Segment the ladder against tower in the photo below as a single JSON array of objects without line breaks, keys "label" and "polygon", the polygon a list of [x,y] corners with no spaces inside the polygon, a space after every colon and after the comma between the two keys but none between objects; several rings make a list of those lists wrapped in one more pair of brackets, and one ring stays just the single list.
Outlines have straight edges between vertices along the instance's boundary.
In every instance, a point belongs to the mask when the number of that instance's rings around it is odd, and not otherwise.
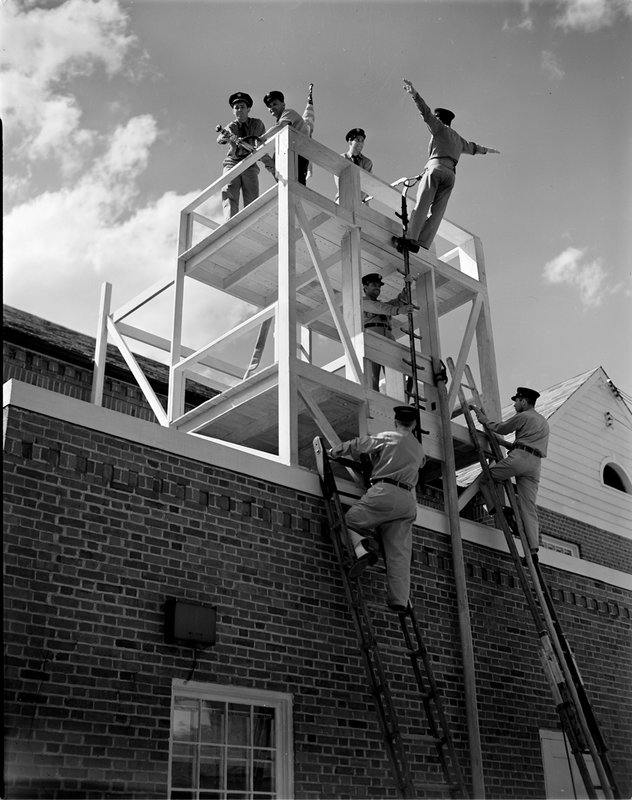
[{"label": "ladder against tower", "polygon": [[[181,212],[176,272],[112,313],[107,290],[103,293],[92,400],[98,404],[107,335],[119,346],[161,424],[193,435],[210,437],[261,453],[285,464],[313,467],[312,440],[317,434],[332,442],[389,427],[392,421],[392,406],[403,401],[410,337],[396,329],[397,342],[363,329],[361,275],[377,271],[383,276],[382,300],[394,297],[402,288],[403,257],[392,247],[391,237],[401,234],[399,191],[315,141],[285,127],[273,140],[212,183]],[[409,258],[413,300],[420,309],[414,316],[418,364],[422,367],[421,418],[426,452],[431,459],[443,461],[441,420],[433,372],[442,361],[442,337],[447,329],[457,372],[467,363],[478,363],[481,390],[491,414],[500,410],[482,245],[477,237],[444,219],[439,232],[437,255],[423,250]],[[248,303],[251,313],[243,322],[194,350],[183,339],[188,297],[201,284],[225,295],[227,307],[236,299]],[[222,186],[273,150],[278,180],[270,186],[270,173],[261,169],[262,195],[226,223],[214,221]],[[130,347],[133,340],[161,350],[170,368],[169,398],[165,410],[142,373]],[[168,289],[174,298],[170,341],[130,324],[134,314]],[[476,460],[466,426],[454,419],[451,429],[458,468]],[[380,392],[373,391],[365,378],[366,360],[384,364],[386,377]],[[187,382],[205,386],[210,398],[196,407],[184,409]],[[297,155],[308,157],[314,173],[307,187],[295,181]],[[457,408],[457,394],[449,395],[450,410]],[[338,178],[340,199],[336,204],[334,178]],[[394,318],[394,325],[406,326],[406,317]],[[363,194],[372,196],[371,205],[361,203]]]}]

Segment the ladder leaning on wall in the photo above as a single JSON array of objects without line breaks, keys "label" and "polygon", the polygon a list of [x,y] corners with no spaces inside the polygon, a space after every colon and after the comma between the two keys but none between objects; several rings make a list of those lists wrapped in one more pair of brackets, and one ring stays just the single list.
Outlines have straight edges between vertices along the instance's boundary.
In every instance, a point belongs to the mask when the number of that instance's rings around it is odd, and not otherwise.
[{"label": "ladder leaning on wall", "polygon": [[[328,520],[330,534],[345,587],[349,607],[353,617],[359,646],[395,781],[400,795],[405,798],[420,797],[412,781],[410,768],[385,670],[360,579],[350,577],[349,570],[354,561],[345,522],[341,495],[345,494],[338,489],[324,442],[320,437],[315,437],[313,444]],[[425,783],[421,788],[425,793],[434,796],[447,794],[454,798],[466,798],[470,796],[466,789],[432,669],[413,606],[409,600],[407,608],[398,615],[404,641],[426,717],[428,733],[414,737],[419,741],[434,747],[445,782]],[[355,462],[338,458],[336,463],[357,471],[362,468]]]},{"label": "ladder leaning on wall", "polygon": [[[607,747],[587,694],[583,681],[569,643],[564,634],[536,554],[532,554],[526,537],[514,486],[511,480],[501,482],[509,502],[510,513],[504,503],[501,491],[491,478],[490,461],[498,461],[504,458],[498,438],[483,425],[490,447],[483,450],[465,391],[471,392],[471,402],[482,408],[481,399],[470,369],[466,367],[464,371],[466,383],[459,385],[459,399],[466,423],[482,469],[479,487],[489,508],[494,508],[496,521],[503,532],[540,639],[540,658],[556,704],[556,709],[589,798],[621,798],[607,756]],[[516,544],[516,536],[521,541],[524,557],[519,554]],[[590,758],[597,775],[596,781],[590,770]],[[448,368],[454,374],[454,363],[448,358]]]}]

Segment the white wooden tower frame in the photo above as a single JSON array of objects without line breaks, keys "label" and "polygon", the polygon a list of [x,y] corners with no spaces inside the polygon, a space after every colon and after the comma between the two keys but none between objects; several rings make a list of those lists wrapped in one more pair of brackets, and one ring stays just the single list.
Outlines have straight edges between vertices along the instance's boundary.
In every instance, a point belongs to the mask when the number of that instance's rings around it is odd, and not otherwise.
[{"label": "white wooden tower frame", "polygon": [[[391,238],[400,233],[401,192],[311,139],[285,127],[265,148],[258,150],[210,185],[181,212],[176,274],[154,285],[113,313],[110,308],[111,287],[104,284],[95,358],[93,402],[101,403],[108,335],[119,348],[161,425],[260,451],[288,466],[303,463],[317,432],[331,442],[367,431],[381,430],[390,424],[393,405],[404,401],[403,382],[409,350],[408,337],[400,333],[396,342],[363,328],[361,276],[369,272],[380,272],[385,283],[380,299],[388,299],[401,291],[403,258],[393,247]],[[499,412],[498,387],[484,261],[480,239],[445,219],[439,231],[443,251],[439,256],[424,250],[410,258],[414,302],[419,306],[414,325],[422,338],[417,346],[417,362],[424,366],[422,426],[430,432],[423,440],[429,456],[442,462],[442,435],[432,371],[441,360],[440,320],[458,308],[469,309],[458,352],[452,353],[457,367],[448,396],[451,411],[455,406],[458,380],[468,359],[476,358],[480,385],[488,414]],[[249,319],[195,351],[182,341],[186,281],[197,281],[250,304],[255,310]],[[277,182],[233,218],[221,225],[204,214],[204,207],[231,180],[260,159],[274,147]],[[245,375],[244,366],[218,355],[240,337],[256,335],[262,324],[273,327],[274,357]],[[174,294],[171,342],[129,324],[127,318],[169,288]],[[166,409],[149,385],[128,341],[142,342],[164,352],[170,371],[168,402]],[[339,203],[295,180],[297,155],[308,158],[314,170],[323,171],[339,182]],[[185,411],[184,398],[187,378],[206,385],[218,393],[200,406]],[[324,364],[312,361],[312,340],[316,334],[343,353]],[[385,365],[386,381],[379,394],[364,380],[367,359]],[[466,426],[454,422],[452,434],[456,450],[471,450]],[[373,198],[370,205],[362,203],[363,192]]]}]

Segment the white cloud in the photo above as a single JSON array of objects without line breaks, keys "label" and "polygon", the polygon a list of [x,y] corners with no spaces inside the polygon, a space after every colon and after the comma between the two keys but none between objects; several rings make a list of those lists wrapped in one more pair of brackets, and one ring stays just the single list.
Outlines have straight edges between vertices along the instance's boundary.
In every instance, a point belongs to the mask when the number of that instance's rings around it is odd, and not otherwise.
[{"label": "white cloud", "polygon": [[534,28],[534,20],[530,13],[531,0],[524,0],[521,4],[522,8],[522,18],[517,22],[511,22],[508,20],[503,21],[503,31],[515,32],[528,31],[532,31]]},{"label": "white cloud", "polygon": [[593,32],[605,27],[611,27],[619,17],[632,18],[632,3],[628,0],[558,0],[559,14],[553,19],[553,25],[564,30],[578,30],[586,32]]},{"label": "white cloud", "polygon": [[[96,330],[100,290],[103,280],[113,284],[113,310],[175,271],[180,210],[200,191],[179,195],[171,191],[145,202],[140,201],[139,179],[147,169],[153,145],[160,134],[154,117],[141,114],[101,132],[82,127],[82,109],[73,91],[73,79],[102,68],[111,76],[125,69],[125,60],[136,40],[127,33],[127,19],[116,0],[71,0],[48,9],[9,0],[2,8],[6,46],[0,57],[4,73],[2,102],[11,135],[7,136],[6,150],[17,170],[6,176],[6,186],[16,204],[6,212],[4,226],[4,301],[84,333]],[[195,347],[209,341],[243,319],[248,305],[235,301],[227,305],[225,296],[199,285],[191,292],[186,307],[185,344]],[[171,307],[167,291],[137,315],[131,323],[170,339]],[[60,165],[62,182],[44,191],[34,178]],[[223,219],[220,197],[207,202],[203,212],[215,220]]]},{"label": "white cloud", "polygon": [[[20,308],[27,308],[47,318],[64,323],[64,316],[68,317],[68,324],[90,331],[96,328],[99,291],[103,280],[114,284],[114,307],[126,302],[161,278],[172,275],[176,265],[179,212],[198,191],[181,196],[171,191],[140,208],[135,208],[138,177],[145,168],[149,150],[156,136],[155,124],[151,117],[136,117],[115,132],[108,150],[75,184],[55,192],[46,192],[16,207],[6,215],[4,231],[5,263],[5,301]],[[224,331],[227,319],[242,320],[245,306],[237,303],[230,316],[226,314],[225,301],[211,298],[196,311],[193,305],[190,321],[203,312],[209,324],[197,326],[206,334],[211,329],[210,338]],[[144,321],[153,332],[169,337],[169,320],[162,309],[145,312]],[[219,199],[205,210],[208,215],[222,219]]]},{"label": "white cloud", "polygon": [[569,247],[559,255],[544,266],[543,277],[546,282],[553,284],[565,284],[578,290],[581,303],[586,309],[600,306],[605,297],[617,291],[619,286],[609,286],[607,274],[600,259],[589,261],[585,259],[585,249],[580,249],[573,247]]},{"label": "white cloud", "polygon": [[544,71],[550,80],[562,80],[566,74],[560,64],[558,57],[550,51],[543,51],[541,54],[541,65]]},{"label": "white cloud", "polygon": [[75,98],[64,86],[73,78],[90,75],[98,68],[103,68],[110,77],[123,69],[126,58],[136,44],[136,39],[126,32],[128,21],[117,0],[100,0],[96,2],[69,0],[53,8],[37,8],[10,0],[2,5],[3,47],[0,51],[0,69],[2,73],[2,92],[0,106],[4,118],[7,141],[22,160],[31,161],[54,156],[67,173],[78,170],[82,156],[95,141],[96,133],[80,128],[82,112]]}]

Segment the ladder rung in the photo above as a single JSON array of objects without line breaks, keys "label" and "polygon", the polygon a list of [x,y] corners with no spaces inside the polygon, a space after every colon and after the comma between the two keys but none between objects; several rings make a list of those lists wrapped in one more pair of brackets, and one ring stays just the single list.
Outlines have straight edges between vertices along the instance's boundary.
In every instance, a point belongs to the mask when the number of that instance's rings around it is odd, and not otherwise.
[{"label": "ladder rung", "polygon": [[411,332],[410,329],[404,326],[400,326],[400,330],[407,335],[411,336],[416,339],[421,340],[422,340],[422,336],[414,332],[415,331]]}]

